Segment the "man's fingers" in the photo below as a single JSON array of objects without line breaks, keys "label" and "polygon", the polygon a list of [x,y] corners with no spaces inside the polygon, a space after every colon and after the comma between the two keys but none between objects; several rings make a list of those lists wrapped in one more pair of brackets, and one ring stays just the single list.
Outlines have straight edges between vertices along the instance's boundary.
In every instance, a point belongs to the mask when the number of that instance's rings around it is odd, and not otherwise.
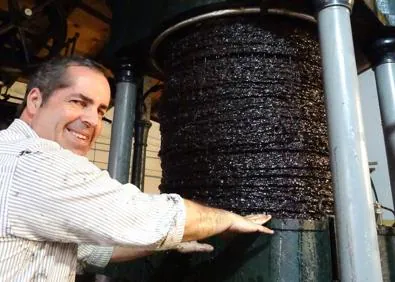
[{"label": "man's fingers", "polygon": [[269,234],[273,234],[274,232],[274,231],[262,225],[266,223],[272,218],[271,215],[261,214],[254,214],[246,216],[244,218],[254,223],[255,224],[260,225],[258,231],[264,233]]},{"label": "man's fingers", "polygon": [[260,226],[259,232],[261,232],[267,234],[274,234],[274,231],[264,226]]},{"label": "man's fingers", "polygon": [[203,243],[200,243],[196,241],[192,241],[188,242],[183,242],[178,245],[177,244],[176,250],[181,253],[201,252],[210,252],[214,250],[214,247],[211,245]]},{"label": "man's fingers", "polygon": [[261,214],[251,214],[253,215],[249,215],[245,216],[246,219],[260,225],[264,224],[270,220],[272,218],[271,215]]}]

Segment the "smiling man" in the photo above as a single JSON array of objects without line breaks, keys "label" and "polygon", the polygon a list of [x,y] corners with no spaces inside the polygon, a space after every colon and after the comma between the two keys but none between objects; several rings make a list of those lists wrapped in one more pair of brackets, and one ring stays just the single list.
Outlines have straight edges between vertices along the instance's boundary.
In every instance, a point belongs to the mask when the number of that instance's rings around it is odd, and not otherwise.
[{"label": "smiling man", "polygon": [[[83,156],[87,154],[96,138],[100,135],[102,124],[102,119],[108,107],[110,100],[110,88],[106,78],[95,65],[80,66],[71,64],[67,69],[66,73],[62,75],[56,71],[49,73],[50,65],[45,69],[40,70],[43,74],[45,71],[48,75],[53,76],[46,79],[40,79],[43,75],[39,73],[37,78],[32,80],[28,86],[28,98],[27,102],[32,104],[32,107],[26,107],[21,116],[21,119],[30,125],[33,130],[42,138],[54,141],[63,147]],[[39,84],[46,84],[47,82],[51,84],[50,86]],[[60,75],[61,79],[56,78]],[[62,72],[59,68],[58,72]]]},{"label": "smiling man", "polygon": [[89,60],[81,58],[61,58],[46,63],[40,67],[29,82],[21,116],[12,123],[9,128],[0,132],[0,281],[74,281],[77,261],[77,249],[79,244],[118,246],[113,249],[104,247],[108,255],[93,253],[88,255],[106,263],[110,257],[116,261],[133,258],[135,253],[146,254],[146,250],[156,250],[176,247],[179,243],[202,239],[223,232],[234,232],[243,233],[258,232],[272,234],[271,230],[261,225],[269,220],[271,216],[261,215],[242,217],[233,213],[200,205],[174,194],[150,195],[144,194],[131,184],[123,185],[110,177],[106,171],[101,171],[84,157],[101,131],[103,117],[110,102],[110,87],[99,66]]}]

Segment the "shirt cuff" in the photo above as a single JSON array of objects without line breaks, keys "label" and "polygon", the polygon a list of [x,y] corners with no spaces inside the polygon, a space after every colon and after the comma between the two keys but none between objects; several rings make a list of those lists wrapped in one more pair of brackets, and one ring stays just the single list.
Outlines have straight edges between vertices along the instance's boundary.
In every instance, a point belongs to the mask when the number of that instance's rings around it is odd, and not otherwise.
[{"label": "shirt cuff", "polygon": [[84,266],[89,265],[97,267],[104,268],[109,262],[112,256],[114,248],[112,247],[105,246],[87,245],[79,245],[78,248],[78,261]]},{"label": "shirt cuff", "polygon": [[167,194],[173,200],[175,204],[174,206],[176,214],[171,224],[168,235],[162,244],[160,245],[159,250],[163,250],[175,248],[182,240],[184,233],[185,224],[186,220],[186,209],[183,198],[178,195],[174,194]]}]

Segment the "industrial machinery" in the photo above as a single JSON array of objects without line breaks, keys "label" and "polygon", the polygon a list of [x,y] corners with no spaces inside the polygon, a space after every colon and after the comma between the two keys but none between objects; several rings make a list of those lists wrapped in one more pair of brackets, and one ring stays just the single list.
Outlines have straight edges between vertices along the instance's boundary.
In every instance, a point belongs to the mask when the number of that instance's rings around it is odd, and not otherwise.
[{"label": "industrial machinery", "polygon": [[65,44],[67,33],[67,23],[66,19],[69,11],[60,1],[33,1],[28,5],[24,2],[16,0],[7,0],[7,10],[2,10],[0,14],[0,37],[1,41],[0,50],[0,79],[3,85],[10,85],[20,76],[28,74],[38,64],[58,54]]},{"label": "industrial machinery", "polygon": [[[143,110],[142,77],[148,74],[163,81],[164,88],[157,111],[152,114],[161,122],[162,144],[161,152],[163,177],[160,189],[164,192],[176,192],[187,198],[243,214],[267,212],[274,216],[269,225],[276,233],[272,236],[245,235],[223,240],[219,238],[209,240],[215,247],[214,253],[185,255],[165,252],[130,264],[114,265],[96,272],[106,275],[108,280],[123,281],[395,281],[393,228],[376,227],[358,88],[358,73],[371,67],[375,70],[390,172],[395,168],[395,145],[393,125],[395,121],[395,3],[389,0],[366,1],[338,0],[197,0],[189,1],[173,0],[109,1],[113,12],[112,32],[109,44],[103,54],[108,63],[115,57],[121,58],[115,72],[117,84],[109,164],[109,173],[124,184],[129,178],[131,139],[136,135],[132,182],[138,185],[142,183],[143,150],[149,125],[149,102]],[[23,9],[10,0],[10,13],[1,15],[0,31],[3,74],[27,72],[44,58],[57,54],[64,47],[66,23],[57,1],[37,1],[35,8]],[[38,32],[26,24],[43,10],[45,18],[40,18]],[[395,190],[395,174],[391,173],[391,187]],[[1,78],[5,85],[10,77]],[[51,46],[46,45],[51,38]]]},{"label": "industrial machinery", "polygon": [[[277,232],[273,237],[252,235],[237,237],[225,242],[213,237],[216,251],[207,255],[160,254],[133,264],[110,266],[103,273],[114,280],[134,281],[395,281],[391,253],[387,252],[393,241],[391,228],[380,231],[380,252],[378,241],[359,98],[358,73],[371,67],[375,69],[390,168],[394,159],[393,123],[395,118],[395,56],[394,7],[391,1],[314,0],[310,1],[233,1],[229,0],[169,1],[146,0],[142,1],[111,1],[114,19],[108,51],[122,58],[116,74],[117,87],[109,168],[111,174],[123,182],[128,180],[130,142],[134,128],[136,101],[142,99],[140,83],[143,75],[147,74],[165,81],[158,116],[161,124],[162,142],[161,152],[163,173],[161,188],[162,192],[176,192],[187,198],[241,213],[269,212],[275,217],[269,225]],[[136,134],[136,144],[144,144],[143,134]]]}]

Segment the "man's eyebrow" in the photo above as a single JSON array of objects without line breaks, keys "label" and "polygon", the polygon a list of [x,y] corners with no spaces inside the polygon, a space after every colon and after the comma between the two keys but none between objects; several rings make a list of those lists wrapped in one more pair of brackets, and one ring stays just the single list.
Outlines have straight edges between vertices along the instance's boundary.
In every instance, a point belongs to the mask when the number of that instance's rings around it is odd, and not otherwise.
[{"label": "man's eyebrow", "polygon": [[[81,93],[77,93],[76,96],[81,99],[90,104],[93,104],[94,103],[93,99],[90,98],[86,96]],[[108,108],[108,106],[104,104],[102,104],[98,107],[101,109],[106,111]]]},{"label": "man's eyebrow", "polygon": [[81,99],[90,104],[93,104],[94,103],[93,99],[90,98],[86,96],[81,93],[75,93],[77,94],[73,95],[74,96]]}]

